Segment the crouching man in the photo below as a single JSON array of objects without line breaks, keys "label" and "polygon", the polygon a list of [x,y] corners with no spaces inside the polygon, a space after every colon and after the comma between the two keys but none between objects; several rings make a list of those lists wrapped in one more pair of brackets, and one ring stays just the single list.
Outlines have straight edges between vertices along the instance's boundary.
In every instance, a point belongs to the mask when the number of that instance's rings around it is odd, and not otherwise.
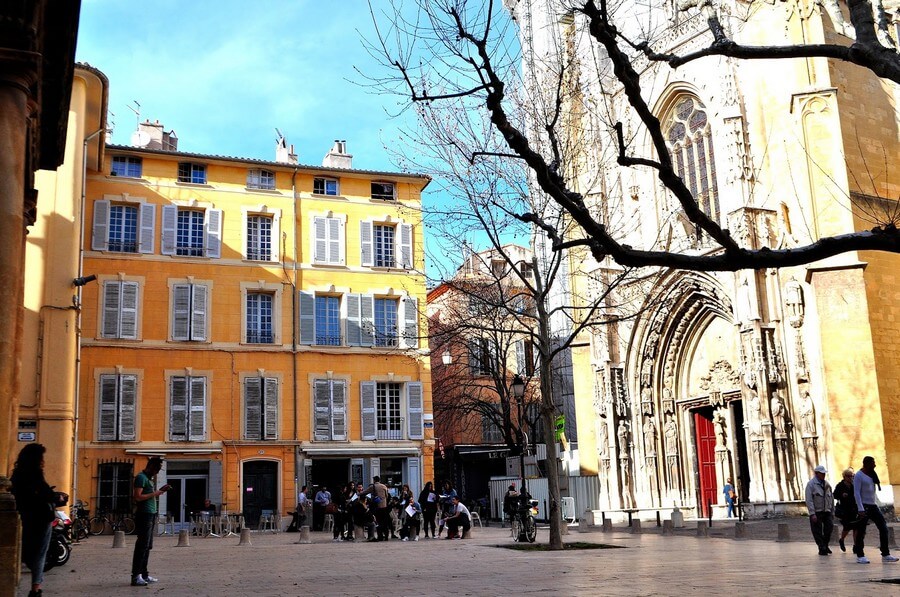
[{"label": "crouching man", "polygon": [[[471,529],[471,520],[470,513],[466,506],[460,502],[459,497],[454,495],[451,499],[451,509],[448,516],[445,519],[445,523],[448,529],[448,534],[447,539],[461,539],[463,534]],[[462,528],[462,532],[460,532],[459,528]]]}]

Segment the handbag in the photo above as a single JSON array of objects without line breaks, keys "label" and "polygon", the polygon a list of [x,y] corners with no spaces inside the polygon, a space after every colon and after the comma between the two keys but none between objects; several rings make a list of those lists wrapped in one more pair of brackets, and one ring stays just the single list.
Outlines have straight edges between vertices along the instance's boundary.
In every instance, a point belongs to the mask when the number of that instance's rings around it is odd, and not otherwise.
[{"label": "handbag", "polygon": [[338,508],[336,504],[332,502],[325,506],[325,508],[324,512],[327,514],[334,514],[338,513]]}]

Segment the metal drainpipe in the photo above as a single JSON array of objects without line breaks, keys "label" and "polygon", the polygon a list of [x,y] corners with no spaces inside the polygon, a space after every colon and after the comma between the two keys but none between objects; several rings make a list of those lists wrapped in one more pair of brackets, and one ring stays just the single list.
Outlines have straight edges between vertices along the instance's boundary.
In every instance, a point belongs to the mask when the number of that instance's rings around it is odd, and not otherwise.
[{"label": "metal drainpipe", "polygon": [[295,167],[292,174],[292,197],[293,211],[292,224],[294,231],[294,243],[292,261],[292,274],[293,278],[291,283],[292,293],[291,301],[292,309],[292,357],[293,379],[293,404],[294,408],[293,419],[293,436],[295,443],[295,486],[294,497],[298,497],[301,482],[299,467],[300,462],[298,444],[299,439],[298,432],[298,406],[299,402],[297,374],[298,340],[297,335],[298,313],[297,267],[298,251],[298,236],[300,228],[297,224],[297,196],[295,180],[298,169]]},{"label": "metal drainpipe", "polygon": [[[79,286],[76,290],[75,305],[76,316],[75,335],[76,345],[74,391],[73,448],[72,489],[72,498],[70,502],[73,506],[77,499],[78,488],[77,483],[78,461],[78,437],[80,398],[81,341],[81,319],[82,315],[81,300],[83,287]],[[77,277],[83,277],[83,264],[84,242],[86,190],[87,151],[89,141],[104,131],[106,127],[102,126],[84,138],[82,152],[82,170],[80,208],[79,216],[81,223],[79,230],[78,266]]]}]

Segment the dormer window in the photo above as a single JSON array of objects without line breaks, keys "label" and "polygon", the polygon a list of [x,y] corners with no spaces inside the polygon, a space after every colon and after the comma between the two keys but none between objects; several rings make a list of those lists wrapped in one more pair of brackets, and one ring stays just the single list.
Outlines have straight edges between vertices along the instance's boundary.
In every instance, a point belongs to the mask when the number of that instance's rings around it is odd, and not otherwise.
[{"label": "dormer window", "polygon": [[338,179],[319,177],[314,178],[313,193],[319,195],[337,196],[339,193]]},{"label": "dormer window", "polygon": [[139,178],[142,176],[142,159],[138,157],[120,156],[113,156],[112,160],[111,175],[113,176]]},{"label": "dormer window", "polygon": [[271,171],[263,169],[248,169],[246,188],[250,189],[273,190],[275,189],[275,173]]},{"label": "dormer window", "polygon": [[395,193],[395,187],[394,183],[388,182],[371,182],[371,199],[388,200],[393,200],[396,198]]},{"label": "dormer window", "polygon": [[206,169],[206,165],[194,163],[178,163],[178,176],[177,181],[182,183],[199,184],[206,184],[207,180]]}]

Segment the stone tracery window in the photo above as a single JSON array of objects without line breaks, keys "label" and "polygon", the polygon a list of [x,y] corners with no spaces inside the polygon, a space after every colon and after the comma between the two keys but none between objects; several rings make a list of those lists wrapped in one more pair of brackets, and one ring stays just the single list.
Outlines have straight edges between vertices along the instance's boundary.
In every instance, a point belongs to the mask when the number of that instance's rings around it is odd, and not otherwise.
[{"label": "stone tracery window", "polygon": [[663,130],[669,145],[676,171],[693,194],[703,212],[716,222],[720,222],[720,213],[713,146],[710,126],[705,107],[696,97],[682,94],[676,101],[673,108],[664,121]]}]

